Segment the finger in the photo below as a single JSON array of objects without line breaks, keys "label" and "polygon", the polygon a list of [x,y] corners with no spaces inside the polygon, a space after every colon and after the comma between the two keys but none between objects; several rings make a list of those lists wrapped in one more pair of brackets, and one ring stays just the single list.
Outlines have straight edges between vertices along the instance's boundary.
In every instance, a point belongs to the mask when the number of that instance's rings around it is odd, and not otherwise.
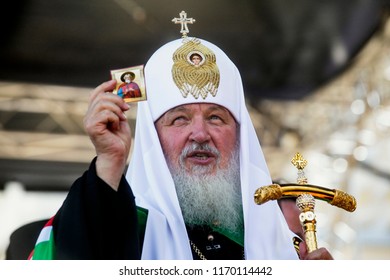
[{"label": "finger", "polygon": [[94,116],[94,122],[92,118],[92,122],[87,123],[92,131],[93,130],[97,130],[96,133],[104,132],[105,128],[111,131],[115,131],[120,129],[120,124],[121,120],[117,114],[112,111],[108,110],[103,110],[98,113],[98,114]]},{"label": "finger", "polygon": [[115,88],[117,82],[115,81],[117,80],[111,80],[103,83],[98,86],[91,92],[90,97],[90,102],[92,102],[96,97],[102,93],[107,92],[112,92]]},{"label": "finger", "polygon": [[305,242],[300,242],[299,247],[299,255],[301,259],[305,259],[308,253],[307,251],[307,247]]},{"label": "finger", "polygon": [[85,124],[87,129],[92,129],[93,131],[93,127],[96,123],[96,125],[103,124],[107,126],[109,125],[110,130],[113,129],[117,129],[120,121],[127,121],[126,116],[120,108],[111,102],[101,102],[94,107],[85,119]]},{"label": "finger", "polygon": [[118,115],[121,120],[126,120],[126,117],[127,118],[123,111],[127,111],[130,107],[127,103],[123,101],[123,99],[116,95],[109,93],[100,93],[91,103],[88,109],[87,114],[92,116],[100,112],[100,111],[107,110],[113,111],[114,113]]},{"label": "finger", "polygon": [[322,247],[314,251],[307,255],[309,259],[324,260],[333,260],[333,258],[332,256],[327,249]]},{"label": "finger", "polygon": [[128,104],[123,101],[120,97],[116,96],[112,96],[111,94],[106,94],[108,95],[100,104],[101,109],[104,110],[109,110],[115,113],[120,119],[120,120],[124,121],[128,118],[127,117],[123,111],[127,111],[130,107]]}]

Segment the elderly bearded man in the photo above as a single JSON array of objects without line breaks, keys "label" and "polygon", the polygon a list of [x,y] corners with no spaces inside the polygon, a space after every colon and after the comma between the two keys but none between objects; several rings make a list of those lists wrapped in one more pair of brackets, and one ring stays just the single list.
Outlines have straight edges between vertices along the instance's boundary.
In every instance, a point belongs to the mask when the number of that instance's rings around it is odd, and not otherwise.
[{"label": "elderly bearded man", "polygon": [[[236,67],[223,51],[213,44],[201,39],[187,37],[167,43],[155,52],[147,63],[145,69],[148,100],[138,104],[134,146],[126,177],[124,173],[131,145],[131,129],[124,113],[130,108],[120,97],[110,93],[116,86],[116,81],[108,81],[97,87],[91,94],[89,106],[85,119],[85,127],[96,149],[96,157],[92,162],[88,171],[74,183],[63,205],[49,223],[51,234],[44,243],[38,243],[31,259],[49,258],[58,259],[299,259],[292,242],[293,234],[289,229],[275,200],[259,207],[253,202],[254,191],[260,186],[271,184],[271,178],[258,140],[246,106],[241,78]],[[311,259],[332,259],[329,253],[324,247],[308,254],[301,251],[301,257]],[[190,58],[193,53],[202,54],[202,64],[195,67]]]}]

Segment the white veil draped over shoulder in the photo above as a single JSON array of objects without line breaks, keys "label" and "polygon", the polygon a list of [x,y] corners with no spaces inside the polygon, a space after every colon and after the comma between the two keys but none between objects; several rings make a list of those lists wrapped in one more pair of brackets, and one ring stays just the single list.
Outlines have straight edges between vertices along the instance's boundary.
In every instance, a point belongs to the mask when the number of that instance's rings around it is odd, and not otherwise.
[{"label": "white veil draped over shoulder", "polygon": [[148,209],[148,215],[142,254],[142,259],[158,260],[192,259],[191,249],[173,181],[162,151],[154,123],[158,118],[168,110],[179,105],[199,102],[219,104],[229,109],[240,125],[240,169],[245,232],[244,239],[245,259],[299,259],[291,241],[293,234],[289,229],[275,200],[260,206],[254,203],[254,191],[261,186],[271,184],[271,179],[260,144],[246,106],[240,73],[234,64],[221,49],[211,43],[201,39],[200,42],[214,53],[220,74],[220,81],[217,93],[215,97],[209,94],[205,99],[191,96],[184,97],[172,79],[173,54],[183,43],[182,38],[168,43],[155,52],[145,66],[145,76],[147,101],[139,102],[137,112],[135,139],[129,167],[126,176],[136,198],[136,205]]}]

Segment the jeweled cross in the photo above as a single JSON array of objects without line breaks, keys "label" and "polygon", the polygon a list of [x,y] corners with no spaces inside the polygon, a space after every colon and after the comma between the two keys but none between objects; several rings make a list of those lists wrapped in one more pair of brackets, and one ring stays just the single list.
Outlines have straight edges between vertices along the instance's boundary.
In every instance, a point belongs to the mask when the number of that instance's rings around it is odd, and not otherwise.
[{"label": "jeweled cross", "polygon": [[183,11],[179,13],[180,18],[173,18],[172,21],[173,22],[176,24],[181,24],[181,29],[180,33],[182,34],[182,38],[183,38],[187,37],[187,33],[189,33],[189,30],[187,24],[193,24],[195,21],[195,19],[191,18],[187,18],[187,13],[184,11]]},{"label": "jeweled cross", "polygon": [[308,181],[306,177],[305,176],[303,169],[305,168],[307,164],[307,160],[305,160],[299,152],[297,152],[291,162],[298,170],[298,174],[297,181],[298,184],[307,184]]},{"label": "jeweled cross", "polygon": [[307,164],[307,160],[304,159],[299,152],[297,152],[294,157],[291,161],[292,164],[299,170],[303,169],[305,168]]}]

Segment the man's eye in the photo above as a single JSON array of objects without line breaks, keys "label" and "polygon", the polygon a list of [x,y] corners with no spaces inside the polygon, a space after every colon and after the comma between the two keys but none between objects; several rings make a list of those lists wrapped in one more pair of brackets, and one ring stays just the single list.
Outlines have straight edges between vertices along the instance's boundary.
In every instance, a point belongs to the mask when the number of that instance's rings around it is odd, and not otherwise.
[{"label": "man's eye", "polygon": [[213,115],[208,118],[211,120],[221,120],[223,119],[219,116],[217,115]]},{"label": "man's eye", "polygon": [[186,118],[183,116],[179,116],[175,118],[174,118],[172,122],[174,124],[178,124],[182,123],[186,121]]}]

